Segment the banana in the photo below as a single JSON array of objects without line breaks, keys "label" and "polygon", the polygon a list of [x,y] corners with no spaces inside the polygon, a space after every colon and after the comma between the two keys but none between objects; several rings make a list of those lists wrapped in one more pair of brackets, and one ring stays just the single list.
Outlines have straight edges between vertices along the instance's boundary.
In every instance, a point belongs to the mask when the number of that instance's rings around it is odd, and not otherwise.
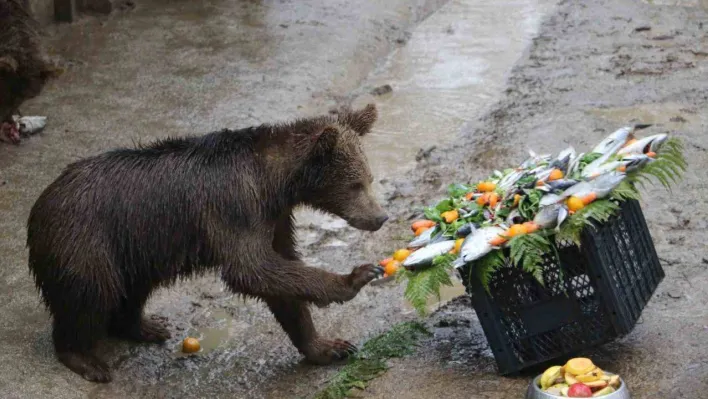
[{"label": "banana", "polygon": [[570,373],[566,372],[564,376],[564,378],[567,384],[570,386],[574,384],[580,382],[572,376]]},{"label": "banana", "polygon": [[540,379],[541,389],[545,390],[553,384],[555,380],[561,377],[560,371],[562,366],[552,366],[545,371],[542,375]]}]

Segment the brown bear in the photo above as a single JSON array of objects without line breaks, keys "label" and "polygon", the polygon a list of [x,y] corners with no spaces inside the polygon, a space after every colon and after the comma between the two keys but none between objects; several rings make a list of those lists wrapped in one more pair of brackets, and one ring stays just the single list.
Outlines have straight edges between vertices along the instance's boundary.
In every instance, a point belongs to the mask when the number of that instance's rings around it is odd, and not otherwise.
[{"label": "brown bear", "polygon": [[379,230],[388,217],[371,193],[372,176],[359,140],[377,119],[376,107],[369,105],[362,110],[295,121],[291,123],[221,131],[199,136],[167,139],[133,149],[114,150],[70,164],[55,181],[46,188],[32,207],[28,222],[29,267],[42,298],[53,317],[53,340],[59,361],[89,381],[106,382],[112,379],[107,365],[91,353],[95,342],[106,333],[140,341],[163,342],[170,336],[165,327],[143,317],[143,308],[153,289],[216,269],[232,292],[264,301],[300,352],[313,363],[326,364],[349,355],[356,348],[347,341],[326,339],[318,335],[310,317],[309,302],[321,307],[350,300],[382,271],[371,264],[356,266],[350,274],[342,275],[307,266],[300,260],[293,237],[293,209],[303,204],[341,217],[353,227],[368,231]]},{"label": "brown bear", "polygon": [[28,0],[0,0],[0,140],[17,144],[20,140],[20,131],[12,116],[19,112],[18,108],[26,101],[39,95],[47,81],[63,72],[47,60],[39,39],[39,27],[31,13],[30,5]]}]

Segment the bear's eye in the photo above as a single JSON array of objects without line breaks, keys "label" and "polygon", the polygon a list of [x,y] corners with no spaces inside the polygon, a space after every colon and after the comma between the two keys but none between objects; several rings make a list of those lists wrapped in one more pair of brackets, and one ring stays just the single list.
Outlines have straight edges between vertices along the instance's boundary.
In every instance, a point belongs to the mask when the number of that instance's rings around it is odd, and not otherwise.
[{"label": "bear's eye", "polygon": [[364,187],[362,183],[360,182],[355,182],[350,185],[350,188],[353,190],[362,190]]}]

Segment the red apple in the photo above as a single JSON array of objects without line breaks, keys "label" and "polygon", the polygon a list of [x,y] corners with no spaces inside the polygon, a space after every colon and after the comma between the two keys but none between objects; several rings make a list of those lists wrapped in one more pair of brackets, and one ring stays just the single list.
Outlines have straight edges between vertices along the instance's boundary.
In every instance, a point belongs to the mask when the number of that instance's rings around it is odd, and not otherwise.
[{"label": "red apple", "polygon": [[592,397],[592,392],[591,388],[586,385],[582,383],[575,383],[569,387],[568,393],[568,397],[587,398]]}]

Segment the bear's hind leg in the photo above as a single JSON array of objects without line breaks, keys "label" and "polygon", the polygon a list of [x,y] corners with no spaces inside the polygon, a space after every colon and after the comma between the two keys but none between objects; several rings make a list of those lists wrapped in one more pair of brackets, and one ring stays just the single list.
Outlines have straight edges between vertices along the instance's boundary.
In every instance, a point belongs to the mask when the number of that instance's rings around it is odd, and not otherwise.
[{"label": "bear's hind leg", "polygon": [[172,336],[167,329],[160,321],[148,318],[143,315],[143,309],[149,296],[149,290],[138,293],[136,292],[131,293],[131,298],[123,300],[119,309],[112,313],[109,330],[112,335],[140,342],[153,343],[163,343]]},{"label": "bear's hind leg", "polygon": [[307,303],[301,301],[277,298],[264,298],[265,301],[279,323],[288,335],[296,348],[312,363],[323,365],[329,364],[335,361],[345,359],[356,352],[357,348],[349,342],[337,339],[329,340],[319,337],[314,326]]}]

